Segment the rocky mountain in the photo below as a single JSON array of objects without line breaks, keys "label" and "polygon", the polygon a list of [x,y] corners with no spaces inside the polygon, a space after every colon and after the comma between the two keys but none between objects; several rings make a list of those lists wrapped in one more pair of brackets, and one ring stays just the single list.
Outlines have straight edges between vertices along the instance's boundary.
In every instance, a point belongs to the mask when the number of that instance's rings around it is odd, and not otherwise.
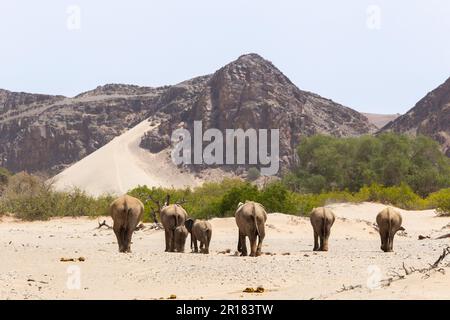
[{"label": "rocky mountain", "polygon": [[294,161],[294,150],[303,135],[322,133],[338,136],[351,136],[374,132],[376,128],[360,113],[312,93],[300,90],[280,71],[273,64],[256,54],[248,54],[241,57],[212,74],[195,78],[176,85],[156,88],[117,84],[104,85],[71,98],[60,96],[20,93],[0,90],[0,165],[15,172],[23,170],[56,173],[98,149],[119,135],[147,118],[160,126],[142,136],[141,147],[157,153],[170,145],[170,134],[173,129],[183,126],[191,130],[193,120],[202,120],[204,128],[217,128],[222,130],[226,128],[280,128],[280,155],[286,166]]},{"label": "rocky mountain", "polygon": [[[280,129],[280,158],[285,166],[291,165],[295,159],[295,148],[302,137],[320,133],[338,136],[351,136],[374,132],[377,128],[369,123],[368,119],[358,112],[312,93],[300,90],[279,70],[270,62],[255,54],[246,54],[225,66],[210,76],[199,79],[196,88],[196,94],[187,97],[189,103],[174,103],[170,98],[170,108],[161,108],[154,118],[161,121],[161,125],[154,130],[147,133],[140,144],[154,153],[170,146],[170,133],[176,128],[183,127],[191,131],[195,120],[202,121],[204,130],[211,128],[217,128],[223,132],[228,128]],[[183,92],[184,84],[176,90]]]},{"label": "rocky mountain", "polygon": [[382,128],[381,132],[390,131],[414,135],[421,134],[428,136],[439,142],[442,147],[443,152],[450,157],[450,78],[434,90],[430,92],[423,98],[410,110],[405,114],[392,121]]},{"label": "rocky mountain", "polygon": [[155,101],[159,96],[162,89],[143,88],[137,93],[127,91],[121,84],[119,90],[110,90],[116,86],[107,85],[73,98],[12,92],[1,90],[0,95],[0,165],[14,172],[25,170],[33,172],[40,171],[48,173],[55,173],[93,152],[127,129],[132,127],[154,112]]}]

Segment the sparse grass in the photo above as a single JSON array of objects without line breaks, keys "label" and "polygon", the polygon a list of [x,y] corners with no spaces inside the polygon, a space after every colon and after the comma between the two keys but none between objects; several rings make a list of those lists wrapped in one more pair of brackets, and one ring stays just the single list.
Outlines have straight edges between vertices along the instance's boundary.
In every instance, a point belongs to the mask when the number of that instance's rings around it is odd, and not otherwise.
[{"label": "sparse grass", "polygon": [[18,173],[10,178],[7,186],[0,200],[0,214],[8,212],[13,214],[18,218],[25,220],[45,220],[51,217],[66,216],[91,216],[108,215],[107,209],[113,197],[107,195],[97,198],[91,197],[79,189],[75,189],[69,192],[59,192],[53,191],[52,184],[37,176],[24,173]]},{"label": "sparse grass", "polygon": [[[145,203],[145,210],[144,221],[151,221],[150,211],[154,209],[154,203],[147,200],[149,195],[163,202],[166,195],[170,194],[172,203],[183,199],[187,201],[183,205],[191,217],[207,219],[215,217],[228,217],[233,216],[238,203],[247,200],[252,200],[262,203],[266,208],[268,212],[280,212],[290,214],[307,216],[313,208],[339,202],[357,203],[367,201],[384,203],[405,209],[416,210],[436,208],[441,215],[450,215],[450,189],[443,189],[431,194],[427,198],[423,198],[413,192],[411,188],[406,185],[401,185],[397,187],[386,187],[376,184],[364,187],[355,193],[344,191],[327,192],[316,194],[302,194],[290,191],[283,182],[272,182],[260,189],[248,182],[237,179],[226,179],[219,183],[206,183],[199,187],[192,189],[149,188],[145,186],[141,186],[130,191],[130,195],[140,198]],[[8,183],[0,200],[0,214],[7,212],[25,220],[45,220],[51,217],[74,216],[93,216],[108,215],[108,207],[114,197],[107,195],[95,198],[78,189],[74,189],[68,192],[57,192],[53,190],[52,184],[39,177],[25,173],[19,173],[9,178]]]}]

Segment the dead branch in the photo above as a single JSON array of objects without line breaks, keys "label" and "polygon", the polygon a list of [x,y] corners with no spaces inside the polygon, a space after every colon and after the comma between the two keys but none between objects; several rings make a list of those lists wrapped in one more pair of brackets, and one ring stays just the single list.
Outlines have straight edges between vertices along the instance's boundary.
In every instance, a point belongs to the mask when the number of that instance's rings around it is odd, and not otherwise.
[{"label": "dead branch", "polygon": [[443,235],[436,238],[434,239],[441,239],[450,238],[450,233]]},{"label": "dead branch", "polygon": [[176,203],[177,205],[181,205],[187,202],[187,200],[185,200],[184,196],[182,199],[177,201]]},{"label": "dead branch", "polygon": [[362,288],[362,285],[358,285],[352,286],[354,285],[346,286],[343,284],[341,288],[342,289],[340,289],[335,292],[340,293],[346,291],[348,291],[353,290],[358,288]]},{"label": "dead branch", "polygon": [[435,262],[432,266],[432,268],[437,268],[440,263],[444,260],[447,255],[450,255],[450,247],[446,247],[448,248],[443,249],[443,253],[441,255]]},{"label": "dead branch", "polygon": [[97,229],[99,229],[104,226],[108,228],[108,229],[112,229],[112,227],[107,224],[105,219],[104,221],[103,219],[103,222],[98,221],[98,225]]},{"label": "dead branch", "polygon": [[140,223],[137,227],[136,225],[135,231],[141,230],[145,228],[144,224],[142,223]]}]

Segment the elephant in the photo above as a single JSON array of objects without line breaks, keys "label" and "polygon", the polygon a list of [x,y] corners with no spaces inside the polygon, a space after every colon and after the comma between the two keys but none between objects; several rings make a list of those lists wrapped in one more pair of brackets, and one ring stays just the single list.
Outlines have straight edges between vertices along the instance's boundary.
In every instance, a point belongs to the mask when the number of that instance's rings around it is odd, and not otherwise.
[{"label": "elephant", "polygon": [[109,212],[113,220],[113,229],[118,241],[119,252],[123,253],[127,252],[131,252],[131,243],[132,235],[143,216],[144,206],[142,202],[138,199],[127,195],[125,195],[118,198],[111,203],[109,208]]},{"label": "elephant", "polygon": [[165,242],[166,246],[165,251],[168,252],[175,252],[175,229],[178,227],[183,226],[187,218],[187,212],[178,204],[173,204],[167,205],[168,201],[166,201],[166,205],[161,209],[160,214],[161,222],[164,228],[165,232]]},{"label": "elephant", "polygon": [[174,249],[178,252],[182,253],[184,252],[186,240],[189,233],[187,229],[184,225],[183,225],[176,227],[174,231]]},{"label": "elephant", "polygon": [[401,214],[392,208],[386,207],[377,215],[376,220],[379,230],[381,241],[381,249],[385,252],[393,252],[393,242],[396,232],[400,230],[405,230],[402,226],[402,218]]},{"label": "elephant", "polygon": [[[328,241],[330,234],[331,227],[334,223],[335,219],[335,215],[330,209],[322,207],[318,207],[313,209],[310,215],[310,221],[313,228],[314,234],[314,246],[313,251],[328,251]],[[318,242],[320,238],[320,243]]]},{"label": "elephant", "polygon": [[[241,256],[247,256],[246,237],[249,237],[251,250],[250,255],[252,257],[261,256],[261,251],[262,243],[265,236],[265,223],[267,219],[267,214],[265,208],[259,203],[251,201],[247,201],[244,203],[239,203],[238,207],[235,213],[235,219],[239,230],[238,245],[237,252],[241,252]],[[258,244],[256,246],[256,241],[259,236]]]},{"label": "elephant", "polygon": [[212,227],[210,222],[206,221],[190,219],[187,219],[185,223],[186,228],[190,232],[191,236],[191,250],[194,245],[194,252],[197,253],[198,249],[197,241],[201,242],[200,243],[200,252],[205,254],[209,254],[209,246],[212,234]]}]

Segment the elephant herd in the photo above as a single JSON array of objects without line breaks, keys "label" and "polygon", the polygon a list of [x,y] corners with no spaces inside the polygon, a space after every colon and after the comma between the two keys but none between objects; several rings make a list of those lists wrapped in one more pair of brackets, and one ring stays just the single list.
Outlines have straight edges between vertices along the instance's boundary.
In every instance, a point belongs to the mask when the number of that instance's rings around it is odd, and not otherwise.
[{"label": "elephant herd", "polygon": [[[185,209],[179,203],[169,204],[170,197],[168,195],[162,207],[157,201],[161,222],[165,233],[165,252],[184,252],[186,238],[191,234],[191,248],[194,252],[209,253],[209,247],[212,235],[212,226],[208,221],[198,220],[189,218]],[[262,204],[252,201],[248,201],[239,204],[235,213],[235,218],[239,231],[237,250],[243,257],[248,255],[246,240],[248,236],[250,243],[250,256],[255,257],[261,255],[262,242],[265,236],[265,225],[267,218],[267,213]],[[140,200],[128,195],[124,195],[112,202],[109,209],[113,222],[113,229],[118,241],[119,252],[130,252],[132,235],[139,223],[143,219],[144,205]],[[328,251],[328,241],[335,218],[335,214],[328,208],[321,207],[313,209],[310,215],[310,220],[314,235],[314,251]],[[376,222],[378,226],[381,242],[381,250],[392,253],[394,237],[397,231],[404,230],[402,226],[402,218],[399,212],[389,207],[387,207],[376,216]],[[199,249],[197,241],[200,245]]]}]

